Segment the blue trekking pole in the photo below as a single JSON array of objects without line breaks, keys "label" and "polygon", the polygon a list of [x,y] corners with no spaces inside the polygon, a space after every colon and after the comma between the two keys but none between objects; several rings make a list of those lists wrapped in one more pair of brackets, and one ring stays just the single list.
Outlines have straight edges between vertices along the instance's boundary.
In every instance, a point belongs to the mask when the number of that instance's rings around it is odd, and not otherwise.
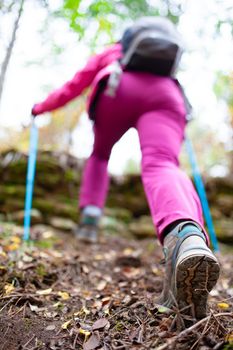
[{"label": "blue trekking pole", "polygon": [[24,221],[24,231],[23,238],[25,241],[29,241],[30,237],[30,230],[31,216],[32,202],[34,183],[36,164],[37,151],[38,141],[38,130],[33,117],[32,121],[30,133],[30,145],[28,163],[27,171],[26,186],[25,202]]},{"label": "blue trekking pole", "polygon": [[210,210],[203,181],[198,167],[196,158],[194,150],[191,142],[189,138],[186,138],[185,142],[187,153],[188,153],[191,166],[194,180],[198,194],[201,201],[202,206],[205,219],[208,229],[210,235],[210,239],[213,247],[214,252],[219,252],[219,247],[217,238],[214,227]]}]

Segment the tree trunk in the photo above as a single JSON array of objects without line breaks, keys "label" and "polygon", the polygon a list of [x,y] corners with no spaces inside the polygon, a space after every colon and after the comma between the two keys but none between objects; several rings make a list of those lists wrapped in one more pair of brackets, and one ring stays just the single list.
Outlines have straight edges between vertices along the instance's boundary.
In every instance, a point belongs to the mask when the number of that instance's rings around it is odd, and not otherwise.
[{"label": "tree trunk", "polygon": [[15,20],[11,37],[9,44],[7,48],[5,57],[2,63],[1,69],[0,72],[0,103],[1,105],[1,101],[4,83],[6,74],[11,57],[14,46],[15,43],[17,30],[19,26],[19,22],[22,14],[23,12],[23,8],[25,0],[21,0],[17,16]]}]

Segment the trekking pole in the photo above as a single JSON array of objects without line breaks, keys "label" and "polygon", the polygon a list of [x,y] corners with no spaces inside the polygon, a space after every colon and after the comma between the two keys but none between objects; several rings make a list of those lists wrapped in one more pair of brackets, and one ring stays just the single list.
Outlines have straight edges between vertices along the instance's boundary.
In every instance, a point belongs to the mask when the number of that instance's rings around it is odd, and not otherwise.
[{"label": "trekking pole", "polygon": [[23,238],[25,241],[29,241],[30,237],[30,230],[31,216],[32,202],[34,183],[36,164],[37,151],[38,141],[38,129],[35,123],[35,119],[33,117],[32,120],[30,132],[30,143],[29,154],[27,170],[26,185],[25,203],[24,220],[24,231]]},{"label": "trekking pole", "polygon": [[208,229],[210,235],[210,239],[213,247],[214,252],[219,252],[219,247],[217,238],[214,227],[210,210],[203,181],[199,170],[194,150],[190,139],[186,137],[185,143],[191,166],[194,180],[199,197],[201,201],[202,206],[205,219]]}]

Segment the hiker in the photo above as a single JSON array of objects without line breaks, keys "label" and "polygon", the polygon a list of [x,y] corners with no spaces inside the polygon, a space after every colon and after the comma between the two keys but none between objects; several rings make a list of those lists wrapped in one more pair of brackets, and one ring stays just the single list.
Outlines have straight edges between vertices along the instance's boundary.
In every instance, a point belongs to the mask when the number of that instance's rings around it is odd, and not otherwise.
[{"label": "hiker", "polygon": [[129,128],[133,127],[138,131],[142,156],[142,180],[154,224],[165,255],[165,271],[164,286],[159,303],[169,307],[175,303],[187,314],[198,319],[205,317],[208,293],[216,283],[219,275],[219,263],[208,247],[209,240],[203,225],[202,209],[199,198],[190,179],[179,167],[178,157],[184,137],[184,133],[187,122],[187,101],[180,85],[174,76],[183,50],[182,40],[174,25],[167,19],[159,17],[145,17],[138,20],[124,32],[121,41],[90,59],[84,68],[77,72],[74,77],[63,86],[49,95],[44,101],[35,105],[32,110],[33,116],[59,108],[82,93],[86,87],[92,87],[88,105],[89,116],[94,122],[94,144],[93,151],[85,166],[81,185],[80,196],[81,221],[78,233],[78,238],[91,242],[97,242],[98,225],[104,206],[109,184],[107,166],[113,146]]}]

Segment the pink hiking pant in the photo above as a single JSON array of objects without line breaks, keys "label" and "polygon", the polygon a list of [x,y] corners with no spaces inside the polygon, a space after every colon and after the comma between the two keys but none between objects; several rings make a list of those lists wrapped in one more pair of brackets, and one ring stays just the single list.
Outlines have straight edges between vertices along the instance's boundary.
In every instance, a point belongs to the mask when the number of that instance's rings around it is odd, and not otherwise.
[{"label": "pink hiking pant", "polygon": [[184,136],[184,129],[186,124],[183,98],[178,87],[173,80],[167,77],[159,77],[146,73],[124,72],[115,97],[110,97],[102,93],[97,103],[94,130],[95,138],[93,151],[85,166],[80,193],[80,207],[82,208],[88,205],[95,205],[103,209],[105,203],[109,182],[107,167],[113,145],[118,141],[129,128],[134,127],[138,131],[142,156],[142,179],[153,221],[160,240],[162,241],[162,232],[166,226],[180,219],[190,219],[203,226],[202,210],[199,199],[191,181],[184,172],[179,169],[178,157]]}]

